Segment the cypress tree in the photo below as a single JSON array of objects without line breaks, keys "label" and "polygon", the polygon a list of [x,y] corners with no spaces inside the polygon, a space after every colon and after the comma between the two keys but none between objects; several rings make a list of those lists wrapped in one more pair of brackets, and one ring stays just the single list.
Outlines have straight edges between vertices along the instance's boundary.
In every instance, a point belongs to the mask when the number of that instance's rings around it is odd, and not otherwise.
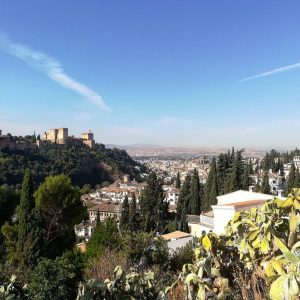
[{"label": "cypress tree", "polygon": [[155,230],[158,232],[163,233],[165,230],[167,224],[168,212],[168,202],[165,201],[163,194],[163,191],[159,197],[158,196],[156,207],[156,226]]},{"label": "cypress tree", "polygon": [[180,189],[181,185],[180,176],[178,171],[176,178],[176,179],[175,187],[179,189]]},{"label": "cypress tree", "polygon": [[300,175],[299,170],[297,167],[295,174],[295,178],[293,188],[300,188]]},{"label": "cypress tree", "polygon": [[280,158],[278,164],[280,165],[278,167],[280,176],[284,176],[284,169],[283,162]]},{"label": "cypress tree", "polygon": [[18,219],[19,223],[18,234],[18,248],[21,250],[26,239],[28,233],[27,229],[27,225],[30,221],[30,215],[32,210],[35,206],[35,201],[33,195],[34,191],[33,190],[33,184],[31,175],[29,170],[27,169],[25,172],[22,185],[22,188],[20,200],[20,204],[18,210]]},{"label": "cypress tree", "polygon": [[266,194],[270,194],[270,190],[269,179],[268,172],[265,172],[264,174],[262,183],[260,188],[260,192]]},{"label": "cypress tree", "polygon": [[166,222],[168,207],[168,203],[164,201],[164,196],[161,182],[158,179],[155,173],[152,172],[148,177],[147,186],[142,192],[140,203],[140,212],[142,219],[141,225],[143,230],[149,232],[154,230],[162,232],[165,226]]},{"label": "cypress tree", "polygon": [[120,220],[119,226],[120,224],[120,229],[125,230],[129,228],[129,205],[128,196],[126,195],[124,200],[122,204],[122,210]]},{"label": "cypress tree", "polygon": [[33,186],[32,177],[28,168],[25,172],[23,181],[19,207],[18,208],[18,234],[17,249],[19,261],[19,267],[24,269],[28,268],[32,268],[37,262],[38,257],[42,256],[43,250],[43,239],[42,218],[39,210],[35,206],[35,201],[33,195]]},{"label": "cypress tree", "polygon": [[287,185],[287,194],[289,194],[292,190],[292,189],[294,186],[296,174],[295,166],[294,163],[292,163],[288,178]]},{"label": "cypress tree", "polygon": [[242,178],[242,189],[244,190],[248,190],[250,185],[250,164],[247,164],[244,169],[244,172]]},{"label": "cypress tree", "polygon": [[233,166],[235,159],[235,151],[233,146],[232,149],[230,156],[230,166]]},{"label": "cypress tree", "polygon": [[132,200],[129,205],[129,226],[131,231],[135,231],[138,230],[139,225],[138,223],[137,206],[135,193],[133,193],[132,198]]},{"label": "cypress tree", "polygon": [[218,156],[217,165],[217,173],[218,181],[219,193],[222,194],[224,193],[224,188],[225,180],[228,166],[227,164],[228,162],[227,155],[222,153]]},{"label": "cypress tree", "polygon": [[201,210],[205,212],[211,209],[211,205],[217,204],[216,203],[217,199],[216,198],[218,195],[218,189],[217,176],[216,161],[215,156],[212,160],[211,167],[209,172],[205,190],[205,195],[203,203],[202,201],[202,206]]},{"label": "cypress tree", "polygon": [[243,167],[242,158],[242,151],[244,150],[239,150],[241,151],[237,151],[235,157],[230,175],[229,176],[228,184],[228,188],[227,192],[233,192],[240,189],[242,185],[241,179],[242,175],[242,165]]},{"label": "cypress tree", "polygon": [[186,208],[184,208],[180,217],[179,225],[178,227],[180,228],[177,228],[181,231],[185,232],[189,232],[188,223],[187,224],[186,213]]},{"label": "cypress tree", "polygon": [[200,209],[201,205],[200,200],[200,184],[198,171],[195,169],[194,168],[193,175],[191,182],[190,193],[190,197],[189,210],[192,215],[200,214]]},{"label": "cypress tree", "polygon": [[182,213],[184,208],[187,210],[190,201],[189,200],[190,196],[191,184],[191,178],[189,174],[188,174],[185,179],[185,180],[182,185],[181,188],[177,205],[177,215],[179,216],[179,220],[177,221],[180,221]]},{"label": "cypress tree", "polygon": [[253,163],[252,164],[252,159],[250,159],[248,166],[249,171],[249,175],[250,175],[254,174]]}]

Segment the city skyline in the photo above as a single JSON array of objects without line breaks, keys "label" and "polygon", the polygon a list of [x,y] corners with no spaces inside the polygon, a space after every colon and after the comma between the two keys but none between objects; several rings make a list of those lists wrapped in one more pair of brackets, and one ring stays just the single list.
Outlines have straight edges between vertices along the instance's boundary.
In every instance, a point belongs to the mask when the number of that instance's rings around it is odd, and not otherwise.
[{"label": "city skyline", "polygon": [[297,81],[300,73],[300,52],[298,11],[300,4],[295,1],[279,2],[267,1],[263,3],[256,1],[247,4],[236,1],[226,2],[191,1],[185,4],[180,1],[121,1],[77,3],[29,0],[24,3],[9,2],[1,4],[0,17],[0,104],[1,108],[0,129],[15,134],[42,133],[49,128],[64,127],[72,128],[72,134],[79,135],[82,130],[91,129],[95,134],[95,140],[100,143],[123,145],[142,143],[178,147],[278,147],[293,148],[297,146],[296,136],[299,130],[298,115],[300,88]]}]

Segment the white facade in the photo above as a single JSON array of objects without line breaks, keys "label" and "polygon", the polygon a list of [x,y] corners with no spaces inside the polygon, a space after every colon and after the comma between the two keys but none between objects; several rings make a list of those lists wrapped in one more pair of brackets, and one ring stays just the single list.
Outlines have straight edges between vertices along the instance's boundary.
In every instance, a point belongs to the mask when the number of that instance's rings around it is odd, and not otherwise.
[{"label": "white facade", "polygon": [[188,243],[193,242],[193,237],[191,236],[182,238],[178,239],[174,239],[169,241],[167,241],[167,245],[171,253],[176,250],[181,248],[187,245]]},{"label": "white facade", "polygon": [[264,194],[241,190],[235,192],[220,196],[217,197],[217,205],[212,205],[212,211],[206,213],[200,214],[200,230],[207,232],[212,231],[218,234],[221,234],[228,223],[234,216],[235,212],[244,210],[248,211],[252,208],[259,208],[267,201],[275,198],[275,196],[273,195]]},{"label": "white facade", "polygon": [[191,234],[184,232],[179,231],[175,231],[168,234],[163,235],[161,236],[167,243],[168,248],[170,253],[172,253],[178,249],[179,249],[187,245],[188,243],[193,242],[193,237]]},{"label": "white facade", "polygon": [[75,235],[78,237],[82,237],[86,239],[87,241],[91,236],[93,231],[96,225],[90,222],[83,222],[80,224],[75,226],[74,231],[75,229]]},{"label": "white facade", "polygon": [[300,156],[296,156],[293,158],[293,162],[296,168],[300,169]]},{"label": "white facade", "polygon": [[[270,171],[268,175],[269,179],[270,191],[270,193],[274,194],[278,194],[280,190],[283,190],[284,188],[283,180],[283,176],[281,176],[277,174],[275,174]],[[261,174],[256,174],[251,176],[252,180],[253,179],[255,185],[257,184],[261,185],[263,180],[263,175]]]},{"label": "white facade", "polygon": [[166,199],[169,203],[171,205],[177,205],[179,197],[180,190],[175,188],[170,189],[167,193],[166,198]]}]

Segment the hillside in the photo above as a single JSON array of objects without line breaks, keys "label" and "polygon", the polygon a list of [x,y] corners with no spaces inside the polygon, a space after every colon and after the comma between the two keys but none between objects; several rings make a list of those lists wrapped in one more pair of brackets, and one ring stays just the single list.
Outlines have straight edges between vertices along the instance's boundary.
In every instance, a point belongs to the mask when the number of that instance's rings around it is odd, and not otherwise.
[{"label": "hillside", "polygon": [[73,184],[80,186],[87,184],[94,186],[105,181],[111,182],[124,174],[128,174],[133,178],[140,179],[140,174],[145,168],[130,157],[125,150],[115,149],[107,149],[103,144],[98,144],[94,151],[89,148],[81,145],[59,145],[47,143],[43,147],[24,151],[17,151],[7,150],[0,152],[0,185],[6,184],[11,185],[17,185],[21,183],[24,175],[24,171],[27,167],[33,172],[34,180],[36,185],[40,184],[46,176],[59,174],[63,173],[71,177]]}]

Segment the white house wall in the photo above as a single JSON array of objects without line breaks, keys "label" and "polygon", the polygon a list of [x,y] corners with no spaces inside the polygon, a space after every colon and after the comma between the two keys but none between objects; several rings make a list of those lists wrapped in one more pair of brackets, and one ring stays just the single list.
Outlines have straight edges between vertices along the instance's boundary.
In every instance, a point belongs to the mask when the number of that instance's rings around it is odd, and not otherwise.
[{"label": "white house wall", "polygon": [[219,208],[216,206],[212,206],[214,213],[214,227],[213,231],[218,234],[221,234],[224,230],[225,227],[228,223],[233,217],[235,213],[235,209],[232,207],[225,207]]}]

